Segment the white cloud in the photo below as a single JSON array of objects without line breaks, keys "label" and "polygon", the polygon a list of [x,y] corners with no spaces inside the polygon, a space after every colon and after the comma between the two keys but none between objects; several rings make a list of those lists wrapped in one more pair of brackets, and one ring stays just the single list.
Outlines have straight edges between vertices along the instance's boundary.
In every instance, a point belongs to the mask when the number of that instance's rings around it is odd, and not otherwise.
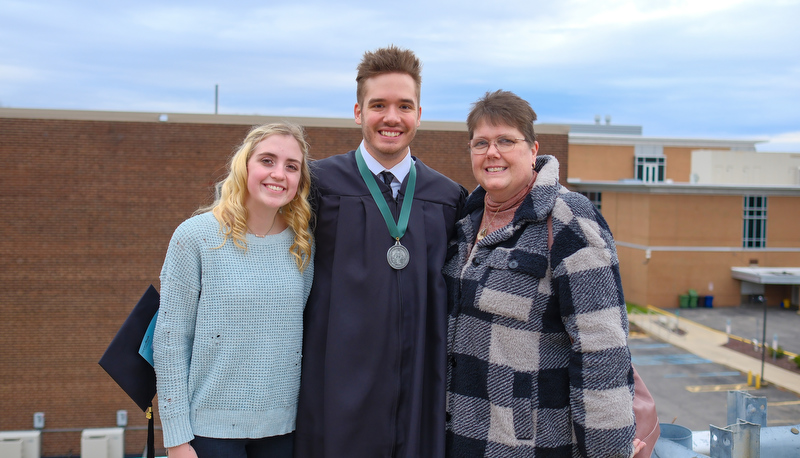
[{"label": "white cloud", "polygon": [[766,142],[757,145],[757,151],[762,152],[787,152],[800,154],[800,131],[794,131],[790,132],[785,132],[773,136]]},{"label": "white cloud", "polygon": [[777,143],[789,143],[793,142],[796,143],[800,143],[800,131],[793,132],[789,132],[783,133],[776,135],[769,140]]},{"label": "white cloud", "polygon": [[31,67],[11,65],[6,65],[0,64],[0,79],[3,85],[35,80],[41,80],[43,77],[37,69]]},{"label": "white cloud", "polygon": [[800,123],[800,46],[800,29],[793,23],[800,14],[799,0],[757,1],[628,0],[543,2],[517,1],[410,1],[394,12],[373,4],[300,0],[279,5],[253,1],[218,2],[207,0],[160,2],[150,0],[107,2],[85,0],[71,3],[49,0],[5,1],[0,19],[0,41],[15,44],[0,49],[0,101],[7,106],[57,108],[175,111],[201,110],[213,103],[213,85],[220,84],[220,106],[225,112],[349,116],[354,101],[355,67],[364,51],[392,43],[413,49],[423,61],[423,105],[426,119],[462,120],[474,100],[488,90],[508,89],[530,99],[542,119],[591,122],[594,114],[612,114],[614,122],[643,125],[647,135],[718,137],[732,136],[765,137],[775,132],[794,131]]}]

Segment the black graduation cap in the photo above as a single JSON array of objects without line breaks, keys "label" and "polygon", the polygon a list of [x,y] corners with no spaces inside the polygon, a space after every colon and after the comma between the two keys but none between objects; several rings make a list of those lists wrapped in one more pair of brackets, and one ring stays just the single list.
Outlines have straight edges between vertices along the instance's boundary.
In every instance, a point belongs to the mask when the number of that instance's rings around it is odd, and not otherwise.
[{"label": "black graduation cap", "polygon": [[159,307],[160,295],[151,284],[125,321],[108,347],[99,362],[103,368],[143,411],[147,411],[156,393],[156,380],[154,368],[139,353],[140,346],[150,324]]},{"label": "black graduation cap", "polygon": [[100,359],[99,363],[103,368],[142,410],[147,413],[148,423],[148,441],[147,446],[148,456],[152,457],[154,452],[153,441],[153,428],[152,401],[156,393],[156,378],[154,368],[139,352],[140,346],[152,320],[159,309],[160,295],[151,284],[127,318]]}]

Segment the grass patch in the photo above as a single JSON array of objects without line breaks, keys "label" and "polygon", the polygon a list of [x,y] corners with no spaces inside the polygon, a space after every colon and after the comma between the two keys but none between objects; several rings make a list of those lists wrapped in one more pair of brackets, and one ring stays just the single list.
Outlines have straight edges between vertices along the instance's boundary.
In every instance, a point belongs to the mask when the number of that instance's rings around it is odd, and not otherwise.
[{"label": "grass patch", "polygon": [[636,313],[647,314],[647,308],[636,304],[630,303],[626,303],[626,309],[628,314],[632,313]]},{"label": "grass patch", "polygon": [[776,350],[770,346],[767,347],[767,350],[771,358],[772,357],[778,359],[783,358],[785,355],[785,350],[779,345]]}]

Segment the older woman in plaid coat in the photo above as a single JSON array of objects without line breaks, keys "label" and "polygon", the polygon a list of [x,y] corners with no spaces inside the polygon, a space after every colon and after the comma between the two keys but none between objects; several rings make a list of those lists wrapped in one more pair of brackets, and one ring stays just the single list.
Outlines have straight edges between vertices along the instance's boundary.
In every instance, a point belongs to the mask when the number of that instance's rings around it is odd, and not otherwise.
[{"label": "older woman in plaid coat", "polygon": [[476,102],[468,120],[473,171],[480,185],[467,201],[466,216],[458,222],[456,239],[451,241],[444,270],[449,292],[447,451],[451,457],[631,457],[634,451],[633,376],[627,341],[628,325],[614,241],[605,220],[585,197],[560,186],[558,163],[553,156],[535,157],[539,149],[532,130],[536,114],[524,100],[509,92],[497,91]]}]

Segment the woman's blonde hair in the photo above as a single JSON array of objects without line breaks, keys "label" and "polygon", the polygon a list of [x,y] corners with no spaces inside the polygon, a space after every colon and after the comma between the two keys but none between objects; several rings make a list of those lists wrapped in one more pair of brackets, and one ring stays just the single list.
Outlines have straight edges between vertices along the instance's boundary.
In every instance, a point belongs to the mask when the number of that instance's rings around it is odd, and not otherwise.
[{"label": "woman's blonde hair", "polygon": [[292,136],[298,143],[303,154],[300,179],[296,196],[280,210],[284,219],[294,232],[294,244],[289,248],[299,269],[303,271],[308,264],[311,255],[312,237],[309,227],[311,216],[311,207],[308,200],[311,180],[309,165],[308,145],[302,127],[289,123],[271,123],[252,128],[231,158],[228,165],[228,175],[218,184],[220,192],[217,199],[212,205],[200,209],[195,213],[212,212],[220,224],[220,231],[224,238],[222,246],[230,239],[238,247],[247,250],[246,240],[248,213],[245,203],[248,196],[247,184],[248,174],[247,164],[257,144],[273,135],[283,135]]}]

